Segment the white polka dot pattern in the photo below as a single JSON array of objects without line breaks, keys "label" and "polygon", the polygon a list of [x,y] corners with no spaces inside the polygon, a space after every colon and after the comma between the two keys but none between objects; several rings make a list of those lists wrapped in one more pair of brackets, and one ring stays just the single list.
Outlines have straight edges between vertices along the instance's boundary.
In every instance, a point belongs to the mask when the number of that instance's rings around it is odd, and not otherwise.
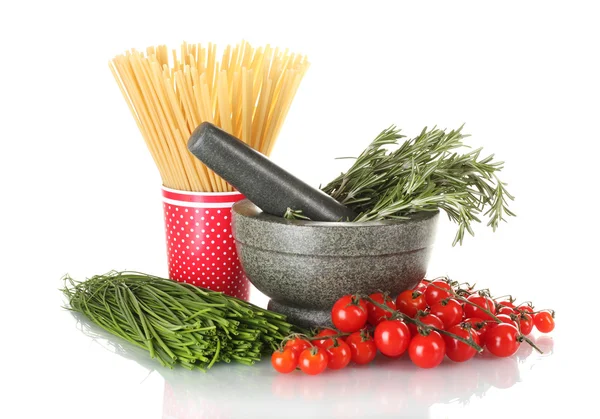
[{"label": "white polka dot pattern", "polygon": [[[221,292],[248,301],[250,286],[238,259],[231,229],[231,201],[235,202],[243,198],[240,193],[230,199],[228,203],[223,201],[223,194],[202,193],[200,199],[206,201],[206,207],[202,206],[202,202],[189,202],[164,199],[163,203],[169,268],[169,277],[174,280]],[[210,202],[210,195],[216,195],[220,203]],[[184,199],[189,199],[190,192],[186,192]],[[163,196],[168,196],[163,188]]]}]

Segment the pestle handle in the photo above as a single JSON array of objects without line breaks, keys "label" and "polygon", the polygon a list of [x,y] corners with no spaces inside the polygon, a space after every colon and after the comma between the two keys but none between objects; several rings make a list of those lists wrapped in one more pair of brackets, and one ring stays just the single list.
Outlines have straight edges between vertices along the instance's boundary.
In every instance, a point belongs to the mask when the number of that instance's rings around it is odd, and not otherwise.
[{"label": "pestle handle", "polygon": [[212,124],[204,122],[193,132],[188,142],[188,148],[191,153],[265,212],[274,215],[283,217],[288,207],[297,210],[301,210],[304,215],[315,221],[352,221],[356,216],[352,211],[322,191],[312,187],[275,164],[265,156],[253,149],[243,142]]}]

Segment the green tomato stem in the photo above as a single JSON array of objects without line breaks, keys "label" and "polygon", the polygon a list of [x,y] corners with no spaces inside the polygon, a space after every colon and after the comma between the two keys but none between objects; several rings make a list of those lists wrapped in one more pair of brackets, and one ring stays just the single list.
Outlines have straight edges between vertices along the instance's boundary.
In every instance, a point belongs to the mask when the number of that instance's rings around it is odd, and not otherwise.
[{"label": "green tomato stem", "polygon": [[533,347],[538,353],[542,354],[545,353],[538,348],[529,338],[524,335],[521,334],[519,337],[520,342],[521,341],[523,340]]},{"label": "green tomato stem", "polygon": [[478,345],[472,338],[467,339],[444,330],[424,323],[417,318],[413,318],[397,310],[392,310],[389,306],[381,304],[367,296],[362,298],[378,307],[392,313],[392,318],[396,317],[401,319],[405,321],[416,325],[417,327],[426,332],[433,330],[439,333],[450,337],[468,345],[475,349],[478,352],[482,352],[483,348]]},{"label": "green tomato stem", "polygon": [[479,309],[488,315],[498,323],[503,323],[497,316],[487,309],[477,304],[470,301],[466,298],[460,295],[451,287],[450,290],[439,287],[434,284],[429,284],[432,286],[443,291],[450,292],[453,296],[453,298],[473,306]]},{"label": "green tomato stem", "polygon": [[310,341],[317,340],[336,339],[342,337],[346,337],[350,335],[350,333],[346,333],[340,332],[340,333],[333,335],[318,336],[306,337],[306,339]]}]

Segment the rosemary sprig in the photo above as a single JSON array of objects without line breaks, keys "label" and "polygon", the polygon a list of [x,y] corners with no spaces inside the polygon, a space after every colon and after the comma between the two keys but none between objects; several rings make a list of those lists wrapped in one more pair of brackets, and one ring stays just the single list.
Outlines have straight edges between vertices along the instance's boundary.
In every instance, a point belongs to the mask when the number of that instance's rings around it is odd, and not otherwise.
[{"label": "rosemary sprig", "polygon": [[285,212],[283,217],[286,219],[299,220],[310,220],[310,218],[304,215],[303,214],[302,210],[294,210],[290,208],[287,208],[286,212]]},{"label": "rosemary sprig", "polygon": [[488,225],[495,231],[501,221],[505,221],[505,216],[516,216],[507,207],[508,201],[515,198],[506,190],[506,184],[498,179],[497,174],[503,167],[503,162],[494,161],[494,155],[480,159],[481,148],[461,154],[458,150],[467,146],[462,142],[468,135],[462,133],[463,126],[449,132],[436,128],[430,129],[424,128],[418,136],[405,141],[394,151],[388,151],[387,146],[398,146],[398,140],[404,137],[394,125],[379,134],[375,139],[356,159],[350,169],[321,189],[359,214],[354,221],[364,221],[407,218],[412,213],[441,209],[459,226],[453,244],[462,243],[465,231],[474,236],[471,222],[480,222],[481,213],[487,209],[483,215],[489,217]]}]

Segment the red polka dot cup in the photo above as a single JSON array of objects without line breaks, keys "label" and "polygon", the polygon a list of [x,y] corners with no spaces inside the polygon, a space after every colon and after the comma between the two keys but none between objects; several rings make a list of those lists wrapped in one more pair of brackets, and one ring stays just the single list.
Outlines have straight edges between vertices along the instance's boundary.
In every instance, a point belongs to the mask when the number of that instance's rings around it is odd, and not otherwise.
[{"label": "red polka dot cup", "polygon": [[169,277],[174,280],[221,292],[248,301],[250,292],[250,284],[243,271],[237,255],[231,228],[231,206],[245,197],[238,192],[197,192],[181,191],[163,187],[162,191],[169,272]]}]

